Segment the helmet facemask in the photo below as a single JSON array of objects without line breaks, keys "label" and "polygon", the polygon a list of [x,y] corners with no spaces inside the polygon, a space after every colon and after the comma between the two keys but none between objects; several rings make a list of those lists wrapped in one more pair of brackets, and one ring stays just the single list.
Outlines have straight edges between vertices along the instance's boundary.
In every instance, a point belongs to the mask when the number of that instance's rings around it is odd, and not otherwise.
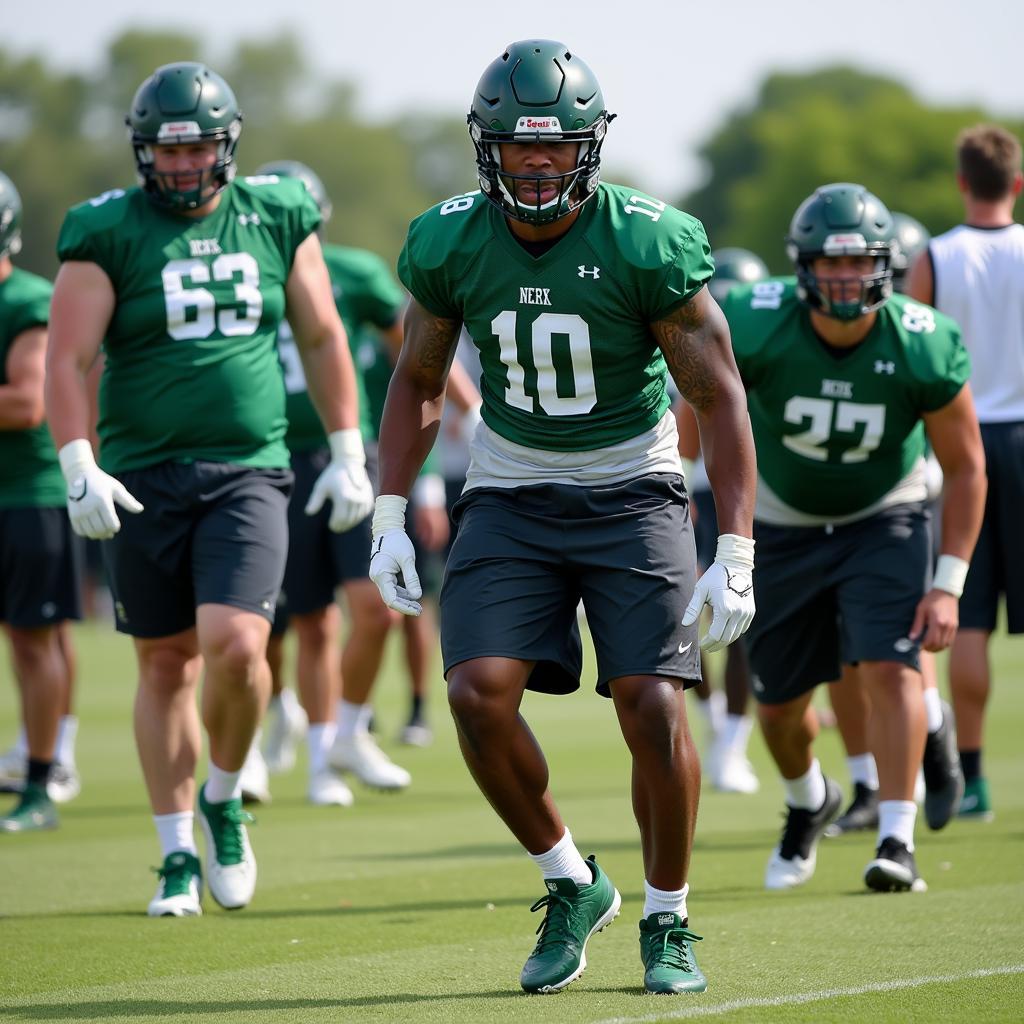
[{"label": "helmet facemask", "polygon": [[[193,122],[165,122],[156,137],[145,136],[129,128],[140,186],[150,199],[160,205],[176,211],[196,209],[206,203],[225,188],[234,178],[236,171],[234,156],[241,130],[241,114],[226,126],[202,130]],[[211,141],[217,142],[216,160],[212,166],[195,170],[159,172],[155,169],[155,147],[161,145],[188,145]],[[195,186],[187,189],[176,187],[179,180],[196,177],[200,178]]]},{"label": "helmet facemask", "polygon": [[[848,322],[879,309],[891,296],[893,289],[891,245],[887,242],[868,243],[860,233],[850,232],[828,235],[820,251],[801,251],[792,241],[788,246],[788,254],[796,269],[798,298],[813,310],[836,320]],[[821,258],[833,258],[841,256],[872,256],[875,268],[871,273],[860,275],[858,294],[850,299],[844,294],[857,282],[851,279],[822,281],[813,270],[814,262]]]},{"label": "helmet facemask", "polygon": [[[479,183],[484,196],[510,218],[536,226],[552,223],[574,212],[595,195],[600,179],[600,152],[609,122],[615,116],[603,111],[584,129],[563,132],[557,116],[521,116],[514,132],[490,129],[473,111],[467,118],[476,154]],[[575,143],[579,143],[575,166],[570,171],[553,175],[514,174],[501,168],[500,144]],[[526,202],[518,196],[518,185],[524,182],[536,186],[536,203]],[[556,193],[544,201],[541,192],[542,183],[552,184]]]}]

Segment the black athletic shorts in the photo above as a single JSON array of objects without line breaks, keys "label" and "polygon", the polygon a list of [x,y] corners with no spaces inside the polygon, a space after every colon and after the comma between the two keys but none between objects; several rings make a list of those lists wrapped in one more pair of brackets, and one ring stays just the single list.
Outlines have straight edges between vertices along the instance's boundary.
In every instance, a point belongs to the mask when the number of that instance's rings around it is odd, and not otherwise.
[{"label": "black athletic shorts", "polygon": [[199,461],[192,463],[169,462],[116,474],[128,489],[146,508],[136,515],[120,510],[121,529],[104,547],[119,630],[139,638],[155,638],[179,633],[195,625],[195,607],[212,602],[254,612],[272,621],[287,556],[287,506],[293,478],[290,469],[255,469],[240,465]]},{"label": "black athletic shorts", "polygon": [[710,567],[714,561],[717,550],[718,528],[716,507],[711,489],[702,489],[691,494],[691,501],[696,511],[694,527],[694,531],[698,565],[702,571]]},{"label": "black athletic shorts", "polygon": [[680,476],[659,474],[605,487],[541,485],[511,489],[477,488],[467,491],[453,509],[459,532],[447,563],[440,598],[442,651],[445,675],[460,662],[481,657],[496,656],[536,662],[528,684],[530,689],[563,694],[579,688],[582,665],[577,606],[582,598],[596,651],[598,667],[597,692],[608,697],[610,679],[639,674],[679,678],[694,686],[701,679],[697,626],[683,627],[680,621],[696,584],[695,553],[686,494]]},{"label": "black athletic shorts", "polygon": [[930,584],[931,555],[928,513],[920,504],[898,505],[854,523],[828,527],[779,527],[755,521],[755,570],[753,576],[756,613],[746,638],[750,658],[753,694],[761,704],[780,704],[796,699],[819,684],[839,679],[842,664],[854,664],[862,660],[899,662],[919,670],[919,644],[908,639],[917,605]]},{"label": "black athletic shorts", "polygon": [[49,507],[0,508],[0,620],[15,628],[30,629],[54,625],[66,620],[81,619],[82,544],[72,531],[66,507],[57,508]]},{"label": "black athletic shorts", "polygon": [[1008,633],[1024,633],[1024,422],[981,425],[981,432],[987,464],[988,488],[983,524],[971,562],[959,608],[960,628],[990,631],[995,630],[1000,596],[1005,595]]},{"label": "black athletic shorts", "polygon": [[332,509],[330,501],[314,516],[307,516],[304,510],[317,479],[330,461],[330,450],[325,447],[313,451],[293,453],[291,459],[295,482],[288,509],[289,548],[283,583],[274,624],[274,633],[281,633],[287,629],[289,613],[303,615],[328,607],[334,600],[336,588],[349,580],[368,578],[371,542],[371,517],[367,516],[354,527],[342,533],[335,533],[328,525]]}]

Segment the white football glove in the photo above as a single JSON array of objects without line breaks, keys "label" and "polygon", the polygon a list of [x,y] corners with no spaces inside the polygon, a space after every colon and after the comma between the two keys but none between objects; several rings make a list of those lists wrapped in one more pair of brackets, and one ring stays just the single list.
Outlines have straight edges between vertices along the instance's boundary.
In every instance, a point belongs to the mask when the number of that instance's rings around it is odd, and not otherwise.
[{"label": "white football glove", "polygon": [[316,480],[304,511],[306,515],[316,515],[329,497],[332,505],[328,528],[339,533],[351,529],[368,515],[373,507],[373,490],[365,469],[365,455],[360,432],[357,428],[333,431],[328,437],[332,460]]},{"label": "white football glove", "polygon": [[[413,544],[405,530],[405,511],[408,499],[395,495],[380,495],[376,500],[372,529],[371,557],[368,575],[378,587],[385,605],[408,616],[419,616],[422,610],[419,599],[422,595],[422,587],[416,570]],[[399,573],[402,577],[404,586],[398,584]]]},{"label": "white football glove", "polygon": [[709,653],[722,650],[742,635],[750,625],[755,612],[752,584],[754,542],[750,539],[731,534],[719,535],[715,561],[698,580],[682,620],[682,625],[688,626],[697,621],[705,604],[712,608],[713,616],[709,629],[700,640],[700,648]]},{"label": "white football glove", "polygon": [[80,536],[98,540],[110,539],[119,531],[121,524],[115,509],[115,504],[133,514],[143,511],[143,505],[115,478],[102,471],[96,463],[90,442],[85,439],[76,439],[63,446],[59,453],[59,461],[66,482],[68,512],[73,531]]}]

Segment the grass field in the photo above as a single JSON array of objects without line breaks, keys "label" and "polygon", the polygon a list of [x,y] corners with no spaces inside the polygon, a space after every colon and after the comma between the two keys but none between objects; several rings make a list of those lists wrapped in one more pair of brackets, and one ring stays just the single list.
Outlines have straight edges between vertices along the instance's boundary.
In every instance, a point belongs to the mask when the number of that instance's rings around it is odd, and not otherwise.
[{"label": "grass field", "polygon": [[[160,861],[129,728],[134,672],[129,643],[101,624],[77,631],[81,655],[79,764],[85,787],[54,833],[0,837],[0,1019],[10,1021],[276,1022],[280,1021],[559,1022],[659,1021],[704,1017],[737,1022],[794,1021],[1021,1021],[1024,1007],[1024,644],[1001,641],[995,647],[998,684],[991,712],[986,763],[998,818],[990,825],[955,822],[938,835],[919,828],[917,861],[931,888],[927,895],[868,895],[860,880],[874,837],[851,837],[823,842],[815,878],[798,892],[768,894],[761,889],[764,863],[780,829],[782,801],[759,736],[751,751],[764,785],[754,798],[703,793],[691,878],[691,926],[706,939],[696,950],[711,986],[703,996],[656,999],[643,995],[636,927],[642,905],[642,868],[628,797],[628,760],[609,705],[587,688],[571,698],[529,698],[526,715],[549,753],[555,795],[584,854],[594,851],[623,894],[623,913],[611,928],[593,939],[584,978],[556,997],[526,997],[517,979],[538,921],[528,907],[542,892],[537,874],[476,791],[460,759],[437,681],[433,712],[437,741],[427,750],[404,750],[391,744],[405,700],[392,656],[377,701],[386,746],[414,775],[412,790],[398,796],[359,791],[353,809],[313,809],[304,803],[304,766],[274,782],[274,799],[251,832],[261,878],[252,906],[226,914],[207,897],[203,918],[150,920],[143,914],[156,882],[146,869]],[[14,738],[16,703],[5,659],[0,678],[0,744]],[[846,784],[837,736],[825,733],[819,750],[824,766]]]}]

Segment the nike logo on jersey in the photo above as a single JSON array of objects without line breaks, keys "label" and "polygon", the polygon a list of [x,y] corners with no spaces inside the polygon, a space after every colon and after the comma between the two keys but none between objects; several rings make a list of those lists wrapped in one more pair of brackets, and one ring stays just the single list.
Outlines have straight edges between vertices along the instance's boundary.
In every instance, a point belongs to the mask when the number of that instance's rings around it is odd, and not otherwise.
[{"label": "nike logo on jersey", "polygon": [[692,646],[692,641],[684,646],[681,642],[678,646],[678,653],[681,655],[686,653]]},{"label": "nike logo on jersey", "polygon": [[578,277],[581,278],[590,277],[595,280],[599,279],[600,275],[600,269],[597,265],[589,269],[584,265],[578,265]]},{"label": "nike logo on jersey", "polygon": [[210,238],[208,239],[189,239],[190,252],[190,256],[194,257],[210,255],[218,255],[223,253],[217,238]]},{"label": "nike logo on jersey", "polygon": [[891,361],[876,360],[874,364],[874,372],[877,374],[883,374],[894,375],[895,371],[895,363]]},{"label": "nike logo on jersey", "polygon": [[549,288],[544,288],[520,287],[520,304],[552,306],[549,295]]}]

